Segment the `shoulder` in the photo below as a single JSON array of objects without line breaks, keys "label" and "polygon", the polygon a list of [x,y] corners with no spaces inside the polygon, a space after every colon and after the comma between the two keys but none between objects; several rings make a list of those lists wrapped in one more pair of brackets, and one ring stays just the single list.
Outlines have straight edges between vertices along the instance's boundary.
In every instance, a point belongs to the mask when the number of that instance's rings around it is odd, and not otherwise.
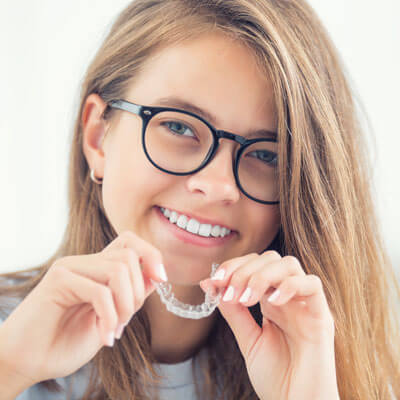
[{"label": "shoulder", "polygon": [[68,398],[77,399],[81,399],[85,392],[89,382],[90,364],[87,364],[74,373],[65,377],[61,377],[54,380],[60,385],[61,389],[59,392],[52,392],[38,384],[30,387],[16,397],[15,400],[65,400],[68,392]]}]

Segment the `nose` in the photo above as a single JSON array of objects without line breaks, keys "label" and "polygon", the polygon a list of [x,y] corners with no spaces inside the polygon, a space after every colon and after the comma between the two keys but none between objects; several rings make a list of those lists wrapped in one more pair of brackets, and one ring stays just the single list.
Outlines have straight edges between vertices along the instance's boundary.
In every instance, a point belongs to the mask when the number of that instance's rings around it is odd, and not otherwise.
[{"label": "nose", "polygon": [[228,143],[222,143],[222,139],[220,144],[212,160],[202,169],[193,175],[189,175],[186,184],[189,191],[193,193],[199,192],[205,196],[208,202],[215,202],[234,203],[238,201],[240,197],[240,190],[236,183],[233,168],[233,155],[234,142],[229,147]]}]

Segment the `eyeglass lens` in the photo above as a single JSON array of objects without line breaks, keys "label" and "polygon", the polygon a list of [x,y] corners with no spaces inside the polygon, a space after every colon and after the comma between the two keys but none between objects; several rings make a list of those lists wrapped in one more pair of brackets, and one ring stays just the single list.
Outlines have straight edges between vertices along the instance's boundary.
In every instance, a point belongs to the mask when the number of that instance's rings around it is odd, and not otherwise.
[{"label": "eyeglass lens", "polygon": [[[162,168],[174,173],[188,173],[198,168],[206,158],[213,145],[213,134],[207,125],[195,117],[182,113],[171,111],[163,111],[153,116],[147,125],[144,144],[149,155],[153,162]],[[278,201],[277,151],[277,142],[255,142],[246,148],[240,158],[237,172],[240,183],[246,193],[255,198],[262,201]]]}]

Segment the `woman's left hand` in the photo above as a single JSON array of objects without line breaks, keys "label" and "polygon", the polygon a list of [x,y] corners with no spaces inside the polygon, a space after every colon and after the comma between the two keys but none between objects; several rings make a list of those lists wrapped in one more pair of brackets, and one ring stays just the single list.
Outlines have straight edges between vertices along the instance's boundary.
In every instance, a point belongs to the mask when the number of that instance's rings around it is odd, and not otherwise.
[{"label": "woman's left hand", "polygon": [[[205,279],[199,284],[205,292],[209,286],[214,290],[227,292],[230,285],[234,290],[232,301],[220,301],[219,310],[233,331],[245,361],[250,380],[256,393],[261,400],[339,400],[336,376],[334,344],[334,321],[325,296],[320,278],[304,272],[298,260],[292,256],[281,257],[276,251],[267,251],[260,255],[254,253],[224,261],[216,271],[225,270],[225,277],[221,280]],[[258,325],[247,308],[259,303],[263,317],[262,328]],[[251,297],[243,303],[238,301],[248,286],[251,290]],[[279,291],[279,296],[272,303],[267,300],[276,287]]]}]

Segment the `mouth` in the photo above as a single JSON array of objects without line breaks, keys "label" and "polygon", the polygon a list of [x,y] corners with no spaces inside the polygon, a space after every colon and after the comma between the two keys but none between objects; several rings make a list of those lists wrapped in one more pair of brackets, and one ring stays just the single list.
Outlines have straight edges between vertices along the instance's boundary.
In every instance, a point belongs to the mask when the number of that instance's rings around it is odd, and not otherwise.
[{"label": "mouth", "polygon": [[185,243],[197,246],[204,247],[212,247],[221,246],[226,244],[238,233],[232,230],[231,232],[222,237],[220,236],[215,237],[211,236],[207,237],[192,233],[170,221],[170,219],[166,217],[160,207],[161,206],[154,206],[154,209],[158,217],[167,230],[168,229],[170,233],[179,240]]}]

